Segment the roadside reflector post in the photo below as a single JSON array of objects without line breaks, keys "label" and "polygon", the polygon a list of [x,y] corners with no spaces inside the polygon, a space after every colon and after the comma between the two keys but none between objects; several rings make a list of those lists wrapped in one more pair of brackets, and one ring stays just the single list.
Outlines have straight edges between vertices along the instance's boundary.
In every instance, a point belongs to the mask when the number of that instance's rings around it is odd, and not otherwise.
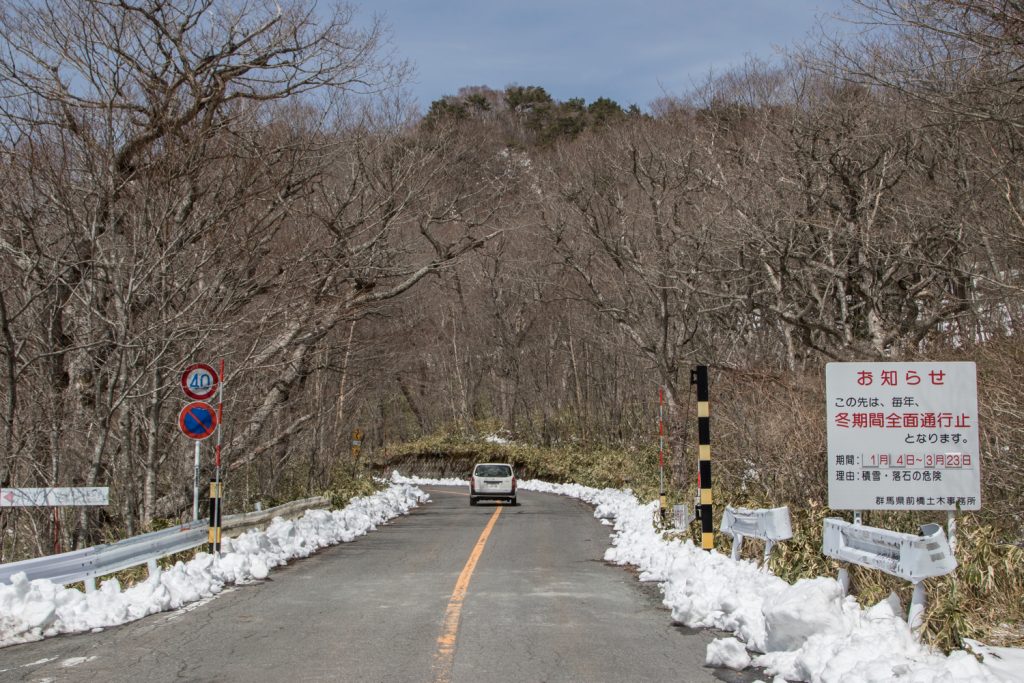
[{"label": "roadside reflector post", "polygon": [[701,522],[701,547],[709,551],[714,547],[714,537],[712,503],[711,451],[710,440],[708,366],[698,365],[691,373],[691,384],[696,386],[697,400],[699,456],[698,469],[699,502],[697,508],[697,515]]},{"label": "roadside reflector post", "polygon": [[214,553],[219,553],[221,545],[221,502],[222,486],[220,482],[215,479],[211,479],[210,486],[210,516],[208,536],[208,542],[210,547],[210,551]]}]

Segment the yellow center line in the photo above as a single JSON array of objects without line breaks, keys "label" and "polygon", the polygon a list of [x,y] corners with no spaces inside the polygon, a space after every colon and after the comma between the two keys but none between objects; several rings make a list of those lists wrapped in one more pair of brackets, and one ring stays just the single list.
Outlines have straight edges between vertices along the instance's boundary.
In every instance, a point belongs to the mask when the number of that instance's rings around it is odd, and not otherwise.
[{"label": "yellow center line", "polygon": [[462,606],[467,592],[470,580],[488,539],[503,508],[497,507],[480,536],[458,578],[445,613],[442,633],[437,640],[438,649],[434,656],[435,683],[447,683],[451,681],[454,653]]}]

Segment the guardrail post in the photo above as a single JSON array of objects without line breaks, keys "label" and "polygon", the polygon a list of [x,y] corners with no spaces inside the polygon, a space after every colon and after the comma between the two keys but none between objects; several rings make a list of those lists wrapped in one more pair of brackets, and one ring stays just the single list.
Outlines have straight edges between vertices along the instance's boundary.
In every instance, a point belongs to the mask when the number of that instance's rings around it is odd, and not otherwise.
[{"label": "guardrail post", "polygon": [[83,581],[86,593],[91,593],[96,591],[96,578],[91,576],[84,579]]},{"label": "guardrail post", "polygon": [[849,594],[851,582],[849,572],[845,567],[840,567],[837,576],[837,581],[840,585],[844,597]]},{"label": "guardrail post", "polygon": [[734,561],[738,561],[740,559],[742,547],[744,540],[744,535],[736,533],[738,534],[733,534],[733,540],[731,557]]},{"label": "guardrail post", "polygon": [[222,483],[215,479],[210,481],[210,516],[208,536],[208,542],[210,547],[210,551],[214,553],[219,553],[221,548],[221,507]]},{"label": "guardrail post", "polygon": [[915,582],[908,614],[907,622],[912,631],[918,633],[923,625],[923,617],[926,606],[926,591],[923,581]]}]

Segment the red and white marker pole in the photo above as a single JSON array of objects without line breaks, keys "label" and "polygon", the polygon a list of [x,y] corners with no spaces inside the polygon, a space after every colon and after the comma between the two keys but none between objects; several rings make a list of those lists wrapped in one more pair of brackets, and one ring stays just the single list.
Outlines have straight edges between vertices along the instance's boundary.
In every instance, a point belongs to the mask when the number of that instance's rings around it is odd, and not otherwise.
[{"label": "red and white marker pole", "polygon": [[663,519],[666,514],[666,498],[664,476],[664,443],[665,439],[664,418],[664,387],[659,385],[659,501],[660,513]]}]

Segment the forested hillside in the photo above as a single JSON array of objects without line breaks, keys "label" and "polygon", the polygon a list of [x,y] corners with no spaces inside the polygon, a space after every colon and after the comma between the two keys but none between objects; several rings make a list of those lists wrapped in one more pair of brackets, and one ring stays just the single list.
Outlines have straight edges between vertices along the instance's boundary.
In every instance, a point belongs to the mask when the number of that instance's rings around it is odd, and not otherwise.
[{"label": "forested hillside", "polygon": [[[437,433],[477,437],[498,429],[522,443],[647,453],[655,441],[658,386],[666,387],[673,491],[693,491],[695,436],[689,370],[694,363],[711,365],[717,480],[727,497],[821,507],[826,500],[822,367],[830,360],[961,359],[978,361],[985,490],[980,522],[995,523],[998,543],[1019,543],[1024,485],[1024,353],[1020,341],[1024,301],[1024,97],[1021,93],[1024,12],[1000,0],[869,0],[852,8],[865,24],[856,42],[821,42],[769,63],[752,62],[647,108],[608,99],[556,101],[540,84],[474,86],[440,97],[421,114],[400,96],[406,65],[394,60],[379,26],[356,22],[353,8],[314,11],[310,2],[63,2],[8,3],[0,14],[0,486],[111,486],[110,507],[64,514],[63,545],[84,545],[147,528],[191,511],[191,444],[177,432],[180,372],[194,361],[226,360],[224,456],[229,507],[335,489],[349,480],[351,430],[365,431],[364,456],[382,456],[385,446]],[[54,544],[51,510],[0,511],[0,560],[45,554]]]}]

